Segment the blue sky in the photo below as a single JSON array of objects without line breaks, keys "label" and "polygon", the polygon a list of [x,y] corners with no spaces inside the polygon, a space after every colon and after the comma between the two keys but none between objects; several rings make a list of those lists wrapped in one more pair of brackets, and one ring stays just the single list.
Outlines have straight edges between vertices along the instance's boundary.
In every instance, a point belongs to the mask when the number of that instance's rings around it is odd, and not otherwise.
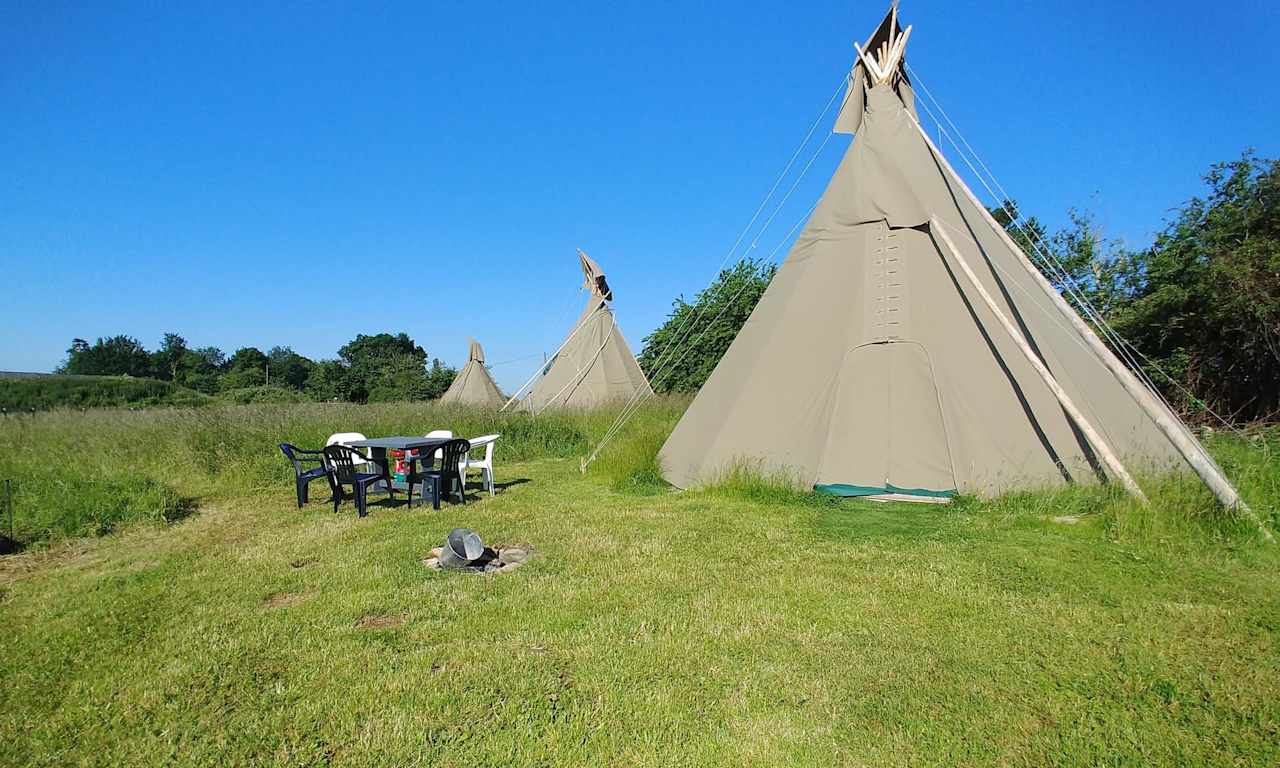
[{"label": "blue sky", "polygon": [[[500,384],[515,389],[535,361],[503,362],[555,349],[580,307],[577,246],[601,262],[616,293],[618,320],[633,345],[661,322],[674,297],[703,287],[852,61],[852,41],[867,35],[886,7],[886,3],[404,3],[368,10],[356,4],[119,4],[7,3],[0,35],[0,325],[0,370],[51,370],[73,338],[128,333],[153,348],[164,331],[178,331],[197,346],[289,345],[312,358],[330,357],[355,334],[406,330],[433,355],[460,365],[469,334],[483,342]],[[1164,2],[1154,14],[1142,2],[1041,4],[904,0],[902,17],[914,26],[908,60],[1011,194],[1053,227],[1072,206],[1091,209],[1108,235],[1145,245],[1173,207],[1199,191],[1202,171],[1251,145],[1267,156],[1280,156],[1279,11],[1276,4]],[[819,194],[848,142],[836,136],[827,144],[755,250],[766,256]]]}]

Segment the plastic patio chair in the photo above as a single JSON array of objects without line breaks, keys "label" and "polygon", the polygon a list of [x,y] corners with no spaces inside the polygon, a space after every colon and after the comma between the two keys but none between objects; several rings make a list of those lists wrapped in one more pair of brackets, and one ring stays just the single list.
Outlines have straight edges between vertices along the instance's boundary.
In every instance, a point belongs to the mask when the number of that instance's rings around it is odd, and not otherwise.
[{"label": "plastic patio chair", "polygon": [[[451,430],[432,430],[423,436],[427,438],[437,438],[452,439],[454,435]],[[419,455],[418,451],[410,449],[411,450],[405,451],[404,458],[410,460]],[[433,458],[437,460],[441,458],[441,452],[437,450],[433,453]]]},{"label": "plastic patio chair", "polygon": [[[451,439],[455,436],[451,430],[433,430],[424,435],[424,437],[431,438],[440,438]],[[436,450],[433,457],[437,460],[441,458],[441,450]]]},{"label": "plastic patio chair", "polygon": [[423,487],[422,494],[426,497],[429,487],[434,509],[439,510],[441,497],[456,479],[461,502],[466,505],[465,485],[460,469],[462,458],[470,449],[470,442],[464,439],[450,439],[436,452],[441,455],[441,465],[439,469],[434,468],[434,456],[430,464],[424,464],[424,469],[418,469],[418,463],[426,457],[416,456],[410,459],[410,472],[407,479],[409,490],[409,505],[412,506],[412,494],[414,485],[421,483]]},{"label": "plastic patio chair", "polygon": [[[278,447],[293,466],[295,473],[295,485],[298,507],[302,508],[308,501],[308,490],[310,482],[323,478],[327,478],[329,473],[322,450],[301,449],[288,443],[282,443]],[[315,463],[317,466],[308,468],[304,465]]]},{"label": "plastic patio chair", "polygon": [[468,470],[479,470],[482,475],[482,482],[484,489],[490,493],[491,497],[495,494],[493,472],[493,457],[494,447],[501,434],[492,434],[470,439],[471,450],[475,450],[480,447],[485,447],[484,459],[472,459],[469,453],[464,456],[460,465],[459,470],[464,482]]},{"label": "plastic patio chair", "polygon": [[[362,433],[354,432],[346,432],[344,433],[337,433],[330,435],[325,444],[326,448],[333,445],[342,445],[350,448],[350,443],[368,439]],[[361,459],[355,463],[360,464],[371,465],[372,462],[368,454],[358,449],[354,449]]]},{"label": "plastic patio chair", "polygon": [[[359,517],[367,516],[367,492],[369,487],[376,484],[384,479],[381,473],[365,473],[357,470],[362,454],[347,446],[336,444],[325,448],[323,453],[330,470],[330,485],[333,492],[334,511],[337,512],[341,501],[345,498],[344,486],[351,486],[353,498],[356,504]],[[395,491],[388,489],[392,499]]]}]

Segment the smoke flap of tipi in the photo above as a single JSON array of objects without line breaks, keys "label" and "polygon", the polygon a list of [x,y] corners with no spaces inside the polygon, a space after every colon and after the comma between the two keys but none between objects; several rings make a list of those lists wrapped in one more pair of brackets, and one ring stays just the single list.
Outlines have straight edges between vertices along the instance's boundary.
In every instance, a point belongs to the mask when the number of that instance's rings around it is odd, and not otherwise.
[{"label": "smoke flap of tipi", "polygon": [[[589,408],[652,393],[650,386],[618,326],[611,306],[613,295],[602,268],[584,252],[579,250],[580,265],[584,274],[584,288],[589,291],[589,297],[581,315],[558,350],[533,377],[529,393],[519,404],[535,413],[556,407]],[[519,393],[506,404],[511,407]]]},{"label": "smoke flap of tipi", "polygon": [[472,338],[469,345],[469,359],[456,376],[448,389],[440,398],[442,403],[452,403],[500,408],[507,400],[490,375],[486,367],[483,349],[477,341]]},{"label": "smoke flap of tipi", "polygon": [[989,496],[1013,489],[1113,480],[1143,499],[1127,468],[1164,471],[1186,459],[1227,506],[1245,505],[1183,423],[1120,362],[1029,261],[960,178],[920,125],[903,55],[912,30],[898,25],[896,2],[868,41],[860,46],[834,130],[856,135],[826,189],[754,311],[659,452],[664,477],[679,488],[712,482],[739,465],[790,478],[796,485],[838,495],[937,500],[961,493]]}]

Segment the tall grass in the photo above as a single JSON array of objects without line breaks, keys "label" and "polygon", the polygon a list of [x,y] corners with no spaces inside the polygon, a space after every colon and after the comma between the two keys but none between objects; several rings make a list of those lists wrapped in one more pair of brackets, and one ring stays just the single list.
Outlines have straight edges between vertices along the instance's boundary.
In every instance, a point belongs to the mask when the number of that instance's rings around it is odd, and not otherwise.
[{"label": "tall grass", "polygon": [[[186,513],[201,499],[258,494],[290,488],[291,469],[276,447],[281,442],[320,448],[331,433],[354,431],[370,436],[417,435],[442,427],[466,438],[499,432],[496,454],[498,463],[586,456],[615,420],[621,405],[592,410],[549,411],[538,416],[430,402],[358,405],[339,403],[221,405],[136,412],[118,410],[58,411],[0,418],[0,477],[19,480],[15,509],[15,538],[26,543],[107,532],[130,520],[169,520]],[[1195,477],[1187,474],[1140,478],[1152,502],[1145,508],[1113,489],[1088,486],[1009,494],[994,500],[960,499],[960,510],[981,508],[985,516],[1098,516],[1114,539],[1177,543],[1193,539],[1238,542],[1257,535],[1250,520],[1222,510]],[[646,494],[666,490],[657,459],[658,451],[689,402],[685,397],[658,397],[648,402],[601,452],[590,472],[616,491]],[[1207,443],[1252,506],[1274,531],[1280,524],[1276,511],[1280,497],[1280,431],[1259,429],[1248,435],[1214,434]],[[732,496],[765,504],[845,504],[856,510],[858,502],[839,502],[801,490],[789,478],[765,476],[742,465],[699,492]]]},{"label": "tall grass", "polygon": [[[433,429],[449,429],[462,438],[501,433],[495,452],[498,462],[582,456],[604,435],[622,405],[592,410],[551,410],[535,417],[523,412],[500,414],[492,410],[429,402],[358,405],[317,403],[232,405],[136,412],[118,410],[60,411],[4,417],[0,422],[0,478],[18,479],[22,490],[15,504],[15,539],[26,543],[109,531],[122,522],[173,518],[199,499],[243,495],[291,487],[292,469],[276,447],[282,442],[318,449],[332,433],[357,431],[368,436],[421,435]],[[657,398],[629,423],[629,430],[669,431],[687,401],[677,398]]]},{"label": "tall grass", "polygon": [[207,395],[164,381],[142,378],[94,376],[42,376],[33,378],[0,379],[0,408],[10,412],[37,411],[64,408],[146,407],[163,406],[191,407],[211,402]]},{"label": "tall grass", "polygon": [[606,481],[612,489],[620,492],[646,494],[662,492],[669,487],[662,475],[658,457],[660,449],[687,406],[688,400],[676,397],[657,399],[635,412],[618,434],[604,446],[590,470]]}]

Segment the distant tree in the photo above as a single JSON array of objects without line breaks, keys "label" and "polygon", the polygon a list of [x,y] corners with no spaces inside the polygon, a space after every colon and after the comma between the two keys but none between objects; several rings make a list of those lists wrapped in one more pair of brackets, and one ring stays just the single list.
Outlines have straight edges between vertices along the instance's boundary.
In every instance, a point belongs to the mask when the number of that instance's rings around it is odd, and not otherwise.
[{"label": "distant tree", "polygon": [[183,362],[188,351],[186,339],[175,333],[165,333],[160,347],[152,356],[154,370],[159,378],[174,381],[178,379],[179,369]]},{"label": "distant tree", "polygon": [[305,391],[316,401],[348,401],[353,400],[352,387],[348,369],[342,362],[335,360],[323,360],[313,364],[305,385]]},{"label": "distant tree", "polygon": [[458,372],[456,368],[446,366],[440,359],[433,359],[426,378],[425,396],[429,399],[438,398],[444,394],[455,379]]},{"label": "distant tree", "polygon": [[266,381],[266,369],[269,357],[260,350],[254,347],[245,347],[237,350],[227,361],[224,372],[221,376],[219,382],[219,390],[224,391],[264,385]]},{"label": "distant tree", "polygon": [[728,269],[723,270],[712,284],[696,295],[692,303],[679,296],[673,303],[673,307],[665,323],[644,339],[638,361],[657,392],[693,392],[702,386],[734,340],[777,271],[775,264],[745,259]]},{"label": "distant tree", "polygon": [[219,379],[226,361],[224,353],[218,348],[210,346],[196,349],[186,349],[177,370],[175,383],[208,394],[212,394],[218,391]]},{"label": "distant tree", "polygon": [[371,363],[375,365],[380,361],[401,355],[408,355],[425,361],[427,356],[425,350],[419,346],[406,334],[402,332],[395,335],[384,333],[369,335],[360,334],[353,340],[338,350],[339,358],[350,367],[355,368]]},{"label": "distant tree", "polygon": [[367,381],[366,397],[369,402],[385,402],[419,400],[427,399],[427,381],[424,366],[410,355],[397,355],[383,359],[383,364],[375,376]]},{"label": "distant tree", "polygon": [[212,346],[206,346],[189,351],[198,356],[203,360],[203,364],[215,370],[221,371],[225,368],[227,361],[225,354],[219,348]]},{"label": "distant tree", "polygon": [[1113,311],[1112,324],[1181,385],[1170,385],[1153,370],[1152,377],[1174,401],[1192,405],[1183,390],[1226,415],[1241,420],[1274,419],[1280,411],[1280,160],[1262,159],[1247,151],[1239,160],[1213,165],[1204,178],[1208,195],[1191,199],[1146,250],[1136,255],[1128,272],[1127,301]]},{"label": "distant tree", "polygon": [[1026,253],[1033,256],[1033,261],[1039,261],[1039,257],[1035,255],[1036,249],[1046,247],[1048,239],[1045,228],[1035,216],[1024,216],[1017,202],[1011,199],[1006,199],[999,205],[988,209],[992,216],[1008,233],[1013,241]]},{"label": "distant tree", "polygon": [[67,359],[59,369],[60,372],[77,375],[125,375],[137,377],[149,377],[152,373],[151,357],[142,345],[134,338],[122,335],[105,338],[99,337],[92,346],[82,339],[74,339],[68,351]]},{"label": "distant tree", "polygon": [[1116,241],[1103,238],[1091,215],[1075,209],[1068,210],[1070,225],[1050,236],[1035,216],[1023,217],[1015,201],[1007,200],[1000,206],[990,210],[994,219],[1001,224],[1039,270],[1081,315],[1092,322],[1091,309],[1105,317],[1124,297],[1133,264],[1132,256]]},{"label": "distant tree", "polygon": [[383,401],[425,399],[427,395],[426,364],[427,352],[404,333],[394,334],[383,333],[371,336],[360,335],[339,350],[339,358],[346,365],[349,385],[349,397],[357,402],[366,400]]},{"label": "distant tree", "polygon": [[993,209],[993,215],[1030,254],[1033,239],[1056,260],[1051,266],[1037,253],[1032,260],[1077,310],[1097,325],[1081,299],[1142,354],[1121,354],[1136,359],[1163,394],[1190,416],[1202,415],[1206,406],[1227,417],[1244,421],[1273,418],[1280,413],[1280,162],[1246,152],[1240,159],[1212,166],[1204,178],[1208,194],[1189,200],[1147,249],[1129,250],[1101,236],[1089,215],[1070,211],[1070,225],[1047,239],[1038,224],[1026,228],[1032,235],[1011,224],[1009,215]]},{"label": "distant tree", "polygon": [[282,386],[299,391],[303,391],[314,364],[311,360],[294,352],[289,346],[276,346],[269,351],[267,355],[270,368],[270,384]]}]

